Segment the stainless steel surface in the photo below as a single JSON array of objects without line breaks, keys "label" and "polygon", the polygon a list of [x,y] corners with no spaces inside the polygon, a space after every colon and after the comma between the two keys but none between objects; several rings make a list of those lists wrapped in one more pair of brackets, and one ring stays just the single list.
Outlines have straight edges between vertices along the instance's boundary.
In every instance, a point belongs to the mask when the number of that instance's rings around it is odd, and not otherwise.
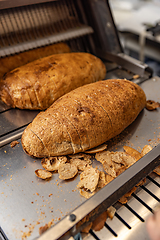
[{"label": "stainless steel surface", "polygon": [[129,72],[125,70],[120,68],[119,66],[118,68],[113,70],[114,71],[109,71],[109,72],[107,71],[106,75],[106,79],[125,79],[123,78],[130,80],[134,79],[133,78],[133,75],[135,75],[131,72]]},{"label": "stainless steel surface", "polygon": [[0,211],[0,224],[3,230],[9,239],[22,239],[22,236],[29,235],[31,229],[31,235],[26,239],[32,239],[38,236],[39,227],[42,226],[51,221],[56,222],[63,217],[80,204],[86,200],[80,197],[75,185],[78,183],[78,176],[75,180],[67,182],[63,181],[58,178],[58,174],[54,173],[51,181],[44,181],[36,177],[34,173],[35,169],[42,168],[39,160],[32,159],[23,152],[20,142],[15,148],[11,148],[9,144],[0,149],[1,172],[0,177],[0,204],[1,202]]},{"label": "stainless steel surface", "polygon": [[0,113],[9,109],[11,108],[8,106],[0,100]]},{"label": "stainless steel surface", "polygon": [[[0,193],[0,224],[9,239],[22,239],[22,236],[31,232],[27,239],[32,239],[38,237],[39,227],[44,225],[50,221],[57,222],[83,203],[87,201],[82,197],[81,197],[76,187],[79,180],[79,175],[74,180],[65,182],[59,179],[57,173],[53,174],[53,178],[49,181],[44,181],[37,178],[34,173],[37,168],[41,168],[40,160],[31,158],[23,152],[21,144],[20,142],[15,148],[11,148],[9,144],[0,148],[0,160],[1,164],[0,185],[1,192]],[[155,111],[148,111],[145,109],[138,117],[134,123],[130,126],[114,141],[108,142],[108,150],[121,150],[123,145],[127,144],[138,149],[142,148],[146,144],[150,144],[155,147],[160,141],[159,129],[160,125],[159,110]],[[145,91],[148,99],[160,101],[159,90],[160,82],[160,78],[157,77],[142,83],[142,87]],[[95,166],[97,164],[95,160],[94,162]]]},{"label": "stainless steel surface", "polygon": [[[111,182],[108,184],[96,194],[86,201],[80,206],[71,213],[69,214],[73,214],[77,217],[74,221],[70,221],[69,215],[63,219],[57,224],[53,228],[49,229],[46,233],[39,238],[39,240],[43,240],[52,239],[54,240],[59,239],[67,239],[70,234],[74,236],[77,233],[85,227],[82,225],[81,229],[74,229],[74,226],[87,215],[93,211],[91,210],[96,210],[95,213],[94,217],[88,217],[88,222],[92,222],[96,217],[98,213],[103,213],[99,211],[106,209],[118,201],[120,197],[121,197],[126,193],[132,189],[139,181],[147,176],[154,168],[160,164],[160,143],[150,152],[124,172]],[[98,205],[102,210],[97,210]],[[65,234],[68,230],[68,236]]]},{"label": "stainless steel surface", "polygon": [[7,111],[1,112],[0,115],[0,137],[1,137],[11,132],[16,130],[17,129],[27,125],[28,124],[29,124],[38,113],[39,111],[22,110],[16,109],[10,109]]},{"label": "stainless steel surface", "polygon": [[10,133],[7,133],[7,135],[4,135],[4,136],[0,138],[0,147],[5,146],[7,144],[11,143],[11,142],[16,140],[20,138],[21,138],[23,132],[26,127],[23,127]]},{"label": "stainless steel surface", "polygon": [[[108,1],[100,0],[89,0],[87,1],[81,1],[84,2],[85,10],[87,10],[88,18],[88,20],[91,26],[94,26],[95,32],[95,39],[97,39],[99,43],[98,46],[103,50],[101,51],[110,52],[114,54],[117,54],[123,51],[119,38],[117,30],[115,26]],[[89,15],[88,13],[89,10]]]},{"label": "stainless steel surface", "polygon": [[102,51],[97,49],[97,56],[101,57],[103,59],[111,61],[116,63],[123,68],[127,70],[130,70],[132,73],[137,74],[143,77],[146,71],[152,74],[152,70],[148,67],[148,65],[137,60],[123,53],[114,54],[105,52]]},{"label": "stainless steel surface", "polygon": [[[28,156],[22,149],[20,138],[25,126],[36,116],[37,112],[14,109],[10,109],[4,104],[0,103],[0,238],[6,234],[9,240],[24,239],[33,239],[39,237],[39,227],[44,226],[47,222],[53,225],[57,223],[59,234],[64,227],[68,229],[67,225],[63,225],[61,219],[66,217],[70,213],[76,211],[77,221],[99,203],[92,201],[89,205],[87,200],[80,196],[76,186],[79,180],[79,175],[70,181],[63,181],[58,178],[58,174],[54,173],[51,181],[43,181],[35,176],[34,171],[38,168],[42,168],[40,159],[34,159]],[[8,1],[2,0],[0,3],[1,26],[0,31],[0,57],[5,56],[52,43],[66,40],[73,51],[82,51],[96,53],[95,49],[99,48],[115,54],[122,54],[122,49],[107,1],[102,0],[72,1],[67,0],[55,1],[17,1]],[[133,124],[115,139],[108,142],[108,150],[122,150],[123,145],[129,145],[139,150],[146,144],[150,143],[152,147],[157,146],[160,142],[159,127],[160,129],[159,110],[151,112],[144,109]],[[132,63],[131,69],[127,57],[120,56],[123,62],[123,67],[129,67],[131,72],[124,71],[116,63],[106,63],[107,71],[107,76],[113,77],[118,76],[133,79],[135,69]],[[148,98],[159,102],[160,78],[154,78],[141,84],[146,93]],[[139,229],[144,228],[144,224],[142,225],[135,221],[131,215],[123,208],[117,208],[117,214],[128,217],[129,224],[138,226],[141,240],[144,236]],[[129,238],[135,230],[130,233],[124,231],[124,226],[119,227],[119,223],[115,222],[117,217],[115,217],[113,222],[106,224],[112,224],[120,233],[121,239],[125,235]],[[147,67],[145,66],[141,67],[138,62],[139,73],[143,75]],[[17,139],[20,143],[11,149],[10,142]],[[143,208],[134,203],[134,205],[143,216]],[[75,227],[66,218],[70,225],[72,234],[75,234]],[[93,200],[97,197],[99,201],[105,198],[104,194],[95,196]],[[102,169],[101,165],[94,160],[92,165]],[[143,80],[145,80],[150,76],[145,74],[145,77],[138,79],[138,83]],[[113,234],[108,231],[107,239],[113,238]],[[140,165],[143,170],[143,158]],[[153,186],[153,192],[159,192]],[[128,204],[132,205],[133,197]],[[125,173],[127,177],[131,170]],[[146,157],[147,161],[151,161],[149,157]],[[148,197],[141,197],[148,201]],[[17,6],[17,8],[8,9],[8,8]],[[116,185],[114,181],[110,186]],[[123,179],[124,183],[123,175],[118,179]],[[155,155],[154,151],[150,156]],[[111,193],[115,189],[110,189]],[[34,3],[42,3],[37,5]],[[149,202],[156,202],[149,200]]]}]

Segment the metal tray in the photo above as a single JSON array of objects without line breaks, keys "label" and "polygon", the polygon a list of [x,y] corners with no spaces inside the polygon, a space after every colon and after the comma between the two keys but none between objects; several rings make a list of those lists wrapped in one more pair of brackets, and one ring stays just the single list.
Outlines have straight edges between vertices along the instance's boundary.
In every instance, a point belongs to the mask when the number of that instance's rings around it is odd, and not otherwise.
[{"label": "metal tray", "polygon": [[[37,168],[41,168],[41,164],[39,159],[33,159],[24,153],[19,139],[19,144],[13,148],[8,144],[0,148],[0,218],[0,225],[8,239],[16,240],[17,239],[33,239],[39,236],[39,228],[49,222],[55,223],[86,201],[83,197],[81,197],[76,187],[79,180],[79,174],[75,179],[68,181],[59,180],[57,173],[53,174],[53,178],[49,181],[43,181],[35,176],[34,172]],[[122,150],[122,147],[126,144],[139,150],[146,144],[150,144],[155,147],[160,141],[160,110],[158,109],[154,111],[148,111],[144,109],[133,123],[115,139],[108,142],[108,150]],[[160,98],[159,94],[160,88],[160,78],[155,77],[142,83],[141,86],[144,90],[147,96],[147,99],[151,99],[160,102]],[[98,164],[94,159],[94,165]]]}]

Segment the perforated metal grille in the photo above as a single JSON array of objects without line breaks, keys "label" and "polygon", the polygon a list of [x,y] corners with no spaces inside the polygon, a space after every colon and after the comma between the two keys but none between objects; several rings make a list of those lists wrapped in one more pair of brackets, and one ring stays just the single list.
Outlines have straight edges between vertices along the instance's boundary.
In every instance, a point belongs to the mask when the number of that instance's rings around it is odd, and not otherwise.
[{"label": "perforated metal grille", "polygon": [[0,11],[0,56],[3,56],[26,50],[45,45],[61,41],[65,41],[89,34],[93,33],[93,29],[89,26],[84,25],[80,21],[74,3],[73,5],[73,1],[55,1],[36,5],[28,6],[23,6],[18,8],[12,9],[4,9]]},{"label": "perforated metal grille", "polygon": [[152,173],[151,175],[147,177],[147,182],[146,186],[142,185],[137,193],[133,193],[131,199],[125,204],[118,209],[117,210],[113,219],[114,220],[107,220],[103,229],[97,232],[91,230],[88,236],[83,235],[83,239],[88,240],[94,240],[92,239],[101,240],[108,240],[115,239],[122,240],[120,239],[127,240],[131,240],[139,237],[141,239],[149,239],[146,229],[145,223],[148,216],[153,213],[157,205],[159,205],[160,199],[160,178]]}]

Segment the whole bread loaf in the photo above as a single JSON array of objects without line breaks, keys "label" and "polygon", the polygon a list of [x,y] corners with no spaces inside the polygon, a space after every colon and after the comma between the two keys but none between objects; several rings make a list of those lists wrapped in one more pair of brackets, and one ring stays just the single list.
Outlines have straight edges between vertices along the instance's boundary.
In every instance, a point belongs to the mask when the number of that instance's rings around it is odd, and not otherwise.
[{"label": "whole bread loaf", "polygon": [[2,78],[4,74],[16,68],[21,66],[38,59],[51,55],[61,53],[66,53],[71,52],[71,51],[68,45],[64,43],[55,43],[57,44],[52,44],[47,46],[41,47],[23,52],[5,57],[1,58],[0,59],[0,78]]},{"label": "whole bread loaf", "polygon": [[52,106],[45,111],[38,114],[31,124],[29,124],[23,133],[21,141],[22,141],[22,145],[25,152],[34,157],[42,158],[41,157],[73,154],[93,148],[103,143],[119,134],[136,119],[138,115],[145,106],[146,102],[146,97],[144,91],[136,84],[127,80],[111,79],[92,83],[78,88],[63,96],[53,103]]},{"label": "whole bread loaf", "polygon": [[43,110],[47,108],[57,99],[63,95],[80,86],[100,80],[104,79],[106,72],[106,68],[102,61],[98,58],[92,54],[79,52],[80,53],[72,53],[56,54],[43,58],[39,59],[15,69],[4,76],[0,84],[0,97],[3,102],[10,106],[14,108],[16,107],[22,109],[29,109],[33,110],[38,109]]}]

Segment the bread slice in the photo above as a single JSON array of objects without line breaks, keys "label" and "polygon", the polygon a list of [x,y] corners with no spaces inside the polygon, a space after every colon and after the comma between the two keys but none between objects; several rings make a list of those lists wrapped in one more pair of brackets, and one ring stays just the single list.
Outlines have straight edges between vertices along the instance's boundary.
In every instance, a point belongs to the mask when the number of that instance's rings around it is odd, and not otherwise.
[{"label": "bread slice", "polygon": [[136,119],[138,115],[145,106],[146,102],[146,97],[144,91],[136,84],[127,80],[115,79],[111,79],[88,84],[78,88],[63,96],[53,103],[52,106],[42,113],[38,114],[31,124],[26,128],[22,136],[22,145],[24,150],[30,155],[36,157],[57,156],[62,155],[73,154],[93,148],[103,143],[119,134]]},{"label": "bread slice", "polygon": [[56,54],[43,58],[37,60],[27,64],[15,69],[4,76],[0,84],[0,97],[3,102],[10,106],[14,108],[16,107],[22,109],[29,109],[33,110],[38,109],[43,110],[47,108],[57,99],[63,95],[80,86],[100,80],[104,79],[106,74],[106,68],[102,61],[94,55],[88,53],[84,53],[72,53]]}]

